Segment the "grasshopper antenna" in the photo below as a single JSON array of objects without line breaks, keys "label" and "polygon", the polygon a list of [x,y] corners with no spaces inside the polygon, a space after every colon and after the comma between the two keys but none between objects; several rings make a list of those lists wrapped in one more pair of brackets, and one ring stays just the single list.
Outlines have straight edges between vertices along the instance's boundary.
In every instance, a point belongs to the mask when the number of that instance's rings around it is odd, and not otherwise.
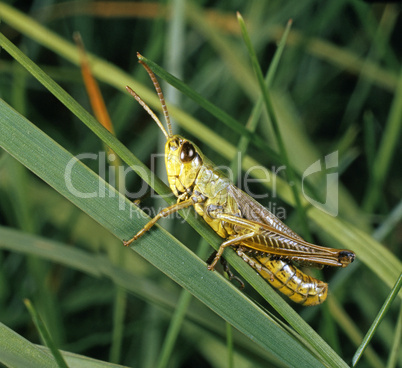
[{"label": "grasshopper antenna", "polygon": [[149,75],[154,85],[156,91],[160,100],[162,106],[162,110],[164,115],[167,127],[168,134],[169,138],[173,136],[170,119],[169,115],[163,94],[160,86],[154,74],[147,64],[142,60],[141,61],[142,56],[141,54],[137,52],[137,58],[139,59],[139,63],[143,66]]},{"label": "grasshopper antenna", "polygon": [[171,131],[171,129],[169,130],[170,136],[167,132],[165,128],[157,116],[141,98],[137,93],[128,86],[126,86],[126,89],[135,99],[148,113],[150,115],[160,128],[164,134],[167,140],[172,136]]}]

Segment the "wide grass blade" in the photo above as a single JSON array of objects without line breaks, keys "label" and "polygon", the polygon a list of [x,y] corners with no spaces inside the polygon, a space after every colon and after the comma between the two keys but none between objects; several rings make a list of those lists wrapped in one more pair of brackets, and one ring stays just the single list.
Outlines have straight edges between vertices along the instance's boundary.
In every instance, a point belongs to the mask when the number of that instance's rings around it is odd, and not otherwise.
[{"label": "wide grass blade", "polygon": [[[18,368],[54,368],[58,366],[51,354],[49,349],[33,344],[21,336],[16,333],[0,322],[0,362],[9,367]],[[120,365],[111,364],[76,354],[61,352],[69,367],[82,368],[125,368]]]},{"label": "wide grass blade", "polygon": [[16,333],[0,322],[0,362],[10,367],[17,368],[54,368],[57,366],[55,361],[51,354],[44,352],[38,347]]}]

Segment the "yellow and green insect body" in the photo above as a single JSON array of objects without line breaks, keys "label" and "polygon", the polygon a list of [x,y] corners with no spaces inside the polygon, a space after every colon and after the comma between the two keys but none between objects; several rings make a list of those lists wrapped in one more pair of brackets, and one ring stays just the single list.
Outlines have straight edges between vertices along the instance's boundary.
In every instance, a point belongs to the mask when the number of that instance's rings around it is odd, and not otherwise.
[{"label": "yellow and green insect body", "polygon": [[169,184],[171,189],[178,199],[176,204],[164,209],[131,239],[123,243],[127,246],[147,232],[159,219],[186,207],[193,206],[197,212],[218,235],[225,239],[208,267],[212,271],[227,247],[231,247],[270,284],[295,302],[305,305],[314,305],[322,303],[327,296],[328,284],[305,274],[290,263],[294,261],[304,264],[312,264],[345,267],[354,260],[355,256],[351,251],[328,248],[308,243],[259,203],[238,188],[226,177],[204,156],[196,145],[181,136],[172,134],[168,113],[160,87],[154,75],[147,65],[140,60],[150,76],[161,101],[168,129],[167,132],[157,117],[134,91],[127,87],[128,90],[155,120],[168,140],[165,146],[165,160]]},{"label": "yellow and green insect body", "polygon": [[[226,239],[230,237],[236,238],[244,230],[240,227],[214,217],[214,213],[222,213],[242,217],[242,212],[247,213],[239,207],[240,201],[233,194],[236,189],[228,178],[222,176],[221,172],[215,170],[212,162],[206,162],[200,150],[189,141],[180,136],[176,135],[167,141],[165,148],[166,165],[170,187],[176,196],[182,200],[192,199],[196,211],[208,223],[217,234]],[[327,297],[328,285],[323,282],[305,274],[284,260],[273,260],[270,255],[256,255],[249,251],[239,243],[231,246],[237,248],[237,254],[241,257],[274,287],[295,302],[307,306],[322,303]],[[269,218],[274,218],[278,228],[283,230],[287,227],[270,213]],[[254,242],[258,242],[258,234],[254,240]],[[297,237],[296,233],[290,232],[293,236]],[[262,241],[267,238],[261,236]],[[267,210],[263,208],[266,216]]]}]

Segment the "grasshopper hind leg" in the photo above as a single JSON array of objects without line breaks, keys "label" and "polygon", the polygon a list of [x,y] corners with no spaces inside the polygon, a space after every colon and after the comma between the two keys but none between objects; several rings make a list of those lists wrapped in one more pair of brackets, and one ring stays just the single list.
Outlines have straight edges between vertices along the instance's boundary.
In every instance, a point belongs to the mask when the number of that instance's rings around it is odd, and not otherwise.
[{"label": "grasshopper hind leg", "polygon": [[[227,274],[228,278],[230,281],[234,280],[238,282],[239,284],[239,289],[241,290],[245,288],[245,285],[243,281],[238,277],[233,274],[228,263],[224,257],[220,257],[220,262],[223,268],[223,271]],[[213,262],[213,261],[216,257],[218,251],[214,251],[210,256],[206,262],[208,265]]]}]

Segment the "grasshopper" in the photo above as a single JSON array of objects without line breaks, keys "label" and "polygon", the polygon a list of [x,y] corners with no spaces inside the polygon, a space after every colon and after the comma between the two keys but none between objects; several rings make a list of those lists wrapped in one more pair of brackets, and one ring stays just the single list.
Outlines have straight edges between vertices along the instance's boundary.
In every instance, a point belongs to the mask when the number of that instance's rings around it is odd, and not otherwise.
[{"label": "grasshopper", "polygon": [[166,137],[165,152],[165,161],[169,185],[177,198],[177,203],[162,210],[151,220],[132,238],[124,243],[125,247],[142,236],[161,218],[193,205],[195,210],[219,236],[224,239],[212,261],[208,266],[208,270],[214,270],[215,266],[222,256],[225,248],[232,247],[240,257],[258,272],[270,284],[295,302],[307,306],[320,304],[327,298],[328,284],[305,274],[294,266],[293,262],[309,265],[345,267],[354,260],[355,255],[352,251],[335,249],[312,244],[304,240],[263,206],[238,188],[214,166],[212,162],[206,158],[195,144],[180,135],[173,135],[168,112],[162,91],[154,74],[138,53],[139,61],[149,74],[161,102],[167,130],[155,114],[147,105],[129,86],[125,88],[151,116]]}]

